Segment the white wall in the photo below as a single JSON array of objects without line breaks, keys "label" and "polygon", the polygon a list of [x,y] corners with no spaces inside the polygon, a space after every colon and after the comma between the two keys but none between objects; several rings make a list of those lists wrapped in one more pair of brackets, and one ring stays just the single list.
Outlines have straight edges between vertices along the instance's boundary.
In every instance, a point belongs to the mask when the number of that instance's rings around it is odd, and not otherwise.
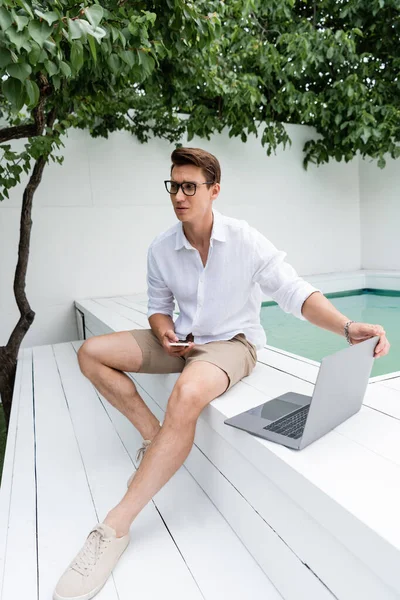
[{"label": "white wall", "polygon": [[[142,145],[126,133],[112,134],[108,140],[91,138],[86,132],[72,131],[65,143],[63,167],[52,163],[45,168],[42,182],[34,198],[32,217],[33,222],[26,291],[31,307],[36,313],[35,320],[20,347],[27,347],[78,339],[73,301],[79,298],[132,294],[146,290],[146,250],[153,238],[176,222],[169,198],[163,187],[163,180],[169,177],[171,144],[158,140]],[[302,167],[302,146],[313,133],[307,126],[288,126],[293,145],[268,158],[258,139],[250,139],[246,144],[225,134],[214,136],[211,141],[195,139],[189,145],[203,147],[218,156],[222,167],[222,191],[214,206],[222,213],[244,219],[257,228],[279,248],[288,252],[286,260],[292,264],[301,276],[360,269],[361,257],[358,163],[332,163],[320,167],[310,166],[307,172]],[[23,185],[12,191],[11,198],[0,203],[0,344],[5,344],[19,317],[13,293],[13,282],[17,258]]]},{"label": "white wall", "polygon": [[379,169],[376,165],[376,161],[366,160],[359,160],[360,186],[360,200],[362,268],[375,269],[400,270],[400,161],[388,157],[385,169]]}]

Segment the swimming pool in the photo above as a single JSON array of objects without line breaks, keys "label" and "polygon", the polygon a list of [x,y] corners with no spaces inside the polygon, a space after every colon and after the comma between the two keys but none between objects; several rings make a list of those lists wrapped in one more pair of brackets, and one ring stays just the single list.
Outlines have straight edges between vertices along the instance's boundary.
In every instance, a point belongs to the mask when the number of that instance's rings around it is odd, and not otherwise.
[{"label": "swimming pool", "polygon": [[[351,320],[368,323],[382,325],[386,331],[386,335],[391,345],[388,355],[375,360],[370,377],[382,375],[400,370],[400,292],[392,290],[372,289],[368,288],[341,292],[324,294],[337,309]],[[324,356],[331,354],[348,346],[345,338],[316,326],[307,321],[302,321],[291,314],[286,313],[274,302],[263,302],[261,310],[261,323],[265,330],[267,338],[267,344],[316,361],[321,361]]]}]

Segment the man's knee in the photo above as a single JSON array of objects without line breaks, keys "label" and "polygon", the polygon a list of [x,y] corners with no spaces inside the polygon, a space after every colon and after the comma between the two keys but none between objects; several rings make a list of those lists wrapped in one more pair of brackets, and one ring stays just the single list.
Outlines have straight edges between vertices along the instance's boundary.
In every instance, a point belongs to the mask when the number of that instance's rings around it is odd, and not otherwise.
[{"label": "man's knee", "polygon": [[90,366],[93,366],[95,359],[96,354],[95,349],[96,343],[94,338],[89,338],[82,344],[78,351],[77,356],[79,365],[82,373],[88,372]]},{"label": "man's knee", "polygon": [[197,387],[192,383],[187,381],[181,384],[178,381],[168,401],[167,410],[167,414],[175,420],[179,422],[196,419],[199,415],[203,408],[201,396]]}]

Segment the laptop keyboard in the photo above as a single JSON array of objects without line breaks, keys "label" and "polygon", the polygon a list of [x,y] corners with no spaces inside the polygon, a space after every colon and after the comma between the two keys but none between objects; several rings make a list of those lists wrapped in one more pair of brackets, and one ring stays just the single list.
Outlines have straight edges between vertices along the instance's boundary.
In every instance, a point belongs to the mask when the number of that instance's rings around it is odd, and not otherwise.
[{"label": "laptop keyboard", "polygon": [[306,405],[296,412],[284,417],[263,428],[265,429],[294,439],[298,439],[302,436],[310,406],[311,405]]}]

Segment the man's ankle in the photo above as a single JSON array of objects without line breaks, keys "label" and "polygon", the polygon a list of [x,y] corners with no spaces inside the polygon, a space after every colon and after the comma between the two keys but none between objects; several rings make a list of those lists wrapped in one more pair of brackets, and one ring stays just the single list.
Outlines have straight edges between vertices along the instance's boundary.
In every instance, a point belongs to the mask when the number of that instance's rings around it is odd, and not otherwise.
[{"label": "man's ankle", "polygon": [[149,439],[147,440],[153,441],[153,440],[159,432],[161,429],[162,424],[160,422],[158,426],[153,431],[152,435],[149,437],[143,439]]}]

